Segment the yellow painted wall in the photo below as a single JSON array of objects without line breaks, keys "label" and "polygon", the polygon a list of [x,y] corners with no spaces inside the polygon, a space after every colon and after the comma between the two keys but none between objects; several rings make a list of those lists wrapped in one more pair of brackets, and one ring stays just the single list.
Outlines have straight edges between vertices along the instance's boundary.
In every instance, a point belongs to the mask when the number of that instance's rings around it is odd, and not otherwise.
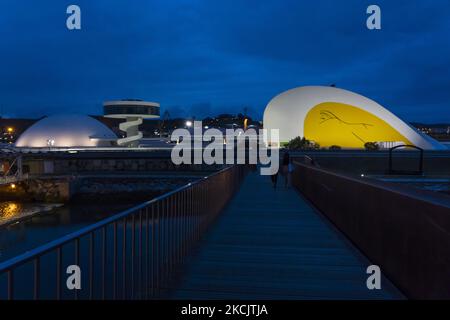
[{"label": "yellow painted wall", "polygon": [[318,142],[321,147],[328,147],[333,145],[337,145],[346,148],[364,148],[365,142],[385,142],[389,141],[394,142],[402,142],[406,144],[413,144],[388,123],[372,114],[360,108],[346,104],[331,102],[326,102],[313,107],[308,113],[304,121],[304,138]]}]

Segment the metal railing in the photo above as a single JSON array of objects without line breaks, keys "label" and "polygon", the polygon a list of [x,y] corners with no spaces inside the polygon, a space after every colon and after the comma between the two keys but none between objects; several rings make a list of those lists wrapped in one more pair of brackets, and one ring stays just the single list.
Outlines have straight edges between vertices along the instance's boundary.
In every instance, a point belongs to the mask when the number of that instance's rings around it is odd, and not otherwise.
[{"label": "metal railing", "polygon": [[[180,188],[46,244],[0,264],[0,299],[151,299],[163,297],[174,284],[187,257],[206,229],[220,212],[238,189],[246,171],[245,166],[232,166]],[[81,290],[69,290],[67,285],[70,275],[66,272],[69,265],[79,266],[81,273]]]},{"label": "metal railing", "polygon": [[[0,176],[0,185],[8,184],[13,183],[20,182],[28,179],[28,174],[24,174],[22,168],[22,155],[18,155],[20,156],[15,157],[9,167],[9,169]],[[15,170],[12,169],[14,168]]]},{"label": "metal railing", "polygon": [[[393,175],[423,175],[424,152],[425,151],[421,148],[413,145],[409,145],[401,144],[403,145],[398,145],[389,149],[389,161],[388,174]],[[419,161],[418,170],[393,169],[393,152],[398,149],[403,149],[405,148],[409,148],[417,150],[420,152],[420,156]]]}]

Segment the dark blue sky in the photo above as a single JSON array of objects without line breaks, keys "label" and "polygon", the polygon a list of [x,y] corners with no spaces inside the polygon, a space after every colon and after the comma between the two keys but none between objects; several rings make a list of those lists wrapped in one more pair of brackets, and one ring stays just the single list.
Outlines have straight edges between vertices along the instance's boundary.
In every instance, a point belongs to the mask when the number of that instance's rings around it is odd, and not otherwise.
[{"label": "dark blue sky", "polygon": [[[314,0],[309,1],[253,0],[154,1],[150,0],[0,0],[0,104],[3,114],[9,116],[31,117],[66,112],[101,114],[104,99],[138,98],[160,102],[163,110],[169,110],[172,116],[205,116],[228,112],[239,113],[247,106],[251,115],[260,119],[265,106],[272,97],[285,90],[301,85],[325,85],[336,83],[339,87],[355,91],[376,100],[407,121],[450,122],[450,2],[446,0],[373,1],[357,0]],[[382,31],[368,31],[365,25],[366,7],[377,3],[382,9]],[[82,31],[66,30],[66,7],[71,4],[80,5],[82,12]]]}]

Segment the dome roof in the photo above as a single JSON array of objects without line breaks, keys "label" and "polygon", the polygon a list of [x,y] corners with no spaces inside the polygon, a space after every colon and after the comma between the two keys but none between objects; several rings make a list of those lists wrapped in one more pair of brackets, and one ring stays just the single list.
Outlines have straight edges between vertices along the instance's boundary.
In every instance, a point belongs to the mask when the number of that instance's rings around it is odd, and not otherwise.
[{"label": "dome roof", "polygon": [[17,147],[82,147],[88,147],[111,146],[113,140],[117,140],[115,133],[106,126],[92,117],[83,115],[57,115],[44,118],[31,126],[20,136],[15,145]]},{"label": "dome roof", "polygon": [[[358,94],[345,90],[333,87],[313,86],[295,88],[282,93],[271,100],[264,111],[264,129],[279,129],[279,139],[281,143],[287,142],[296,137],[300,136],[316,142],[323,146],[338,145],[345,148],[364,148],[364,142],[374,142],[398,144],[411,144],[427,150],[440,150],[444,148],[440,143],[428,136],[422,134],[400,119],[384,107],[372,100]],[[273,142],[269,139],[269,143]]]}]

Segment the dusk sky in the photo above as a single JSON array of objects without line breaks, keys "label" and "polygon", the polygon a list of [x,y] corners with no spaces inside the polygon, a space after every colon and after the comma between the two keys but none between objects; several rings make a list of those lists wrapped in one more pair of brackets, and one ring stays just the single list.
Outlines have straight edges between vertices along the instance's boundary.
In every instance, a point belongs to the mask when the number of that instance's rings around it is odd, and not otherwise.
[{"label": "dusk sky", "polygon": [[[392,1],[338,0],[291,1],[269,0],[179,0],[175,1],[129,0],[0,0],[0,107],[2,116],[19,117],[36,117],[58,113],[102,114],[102,101],[126,98],[137,98],[161,103],[162,111],[169,110],[171,116],[204,116],[243,112],[245,106],[252,117],[262,119],[263,110],[272,97],[285,90],[304,85],[328,85],[334,83],[339,87],[367,95],[407,121],[450,122],[450,1],[398,0]],[[66,7],[71,4],[80,5],[82,13],[82,31],[69,31],[66,27]],[[382,12],[382,31],[371,31],[366,28],[366,8],[371,4],[380,5]]]}]

